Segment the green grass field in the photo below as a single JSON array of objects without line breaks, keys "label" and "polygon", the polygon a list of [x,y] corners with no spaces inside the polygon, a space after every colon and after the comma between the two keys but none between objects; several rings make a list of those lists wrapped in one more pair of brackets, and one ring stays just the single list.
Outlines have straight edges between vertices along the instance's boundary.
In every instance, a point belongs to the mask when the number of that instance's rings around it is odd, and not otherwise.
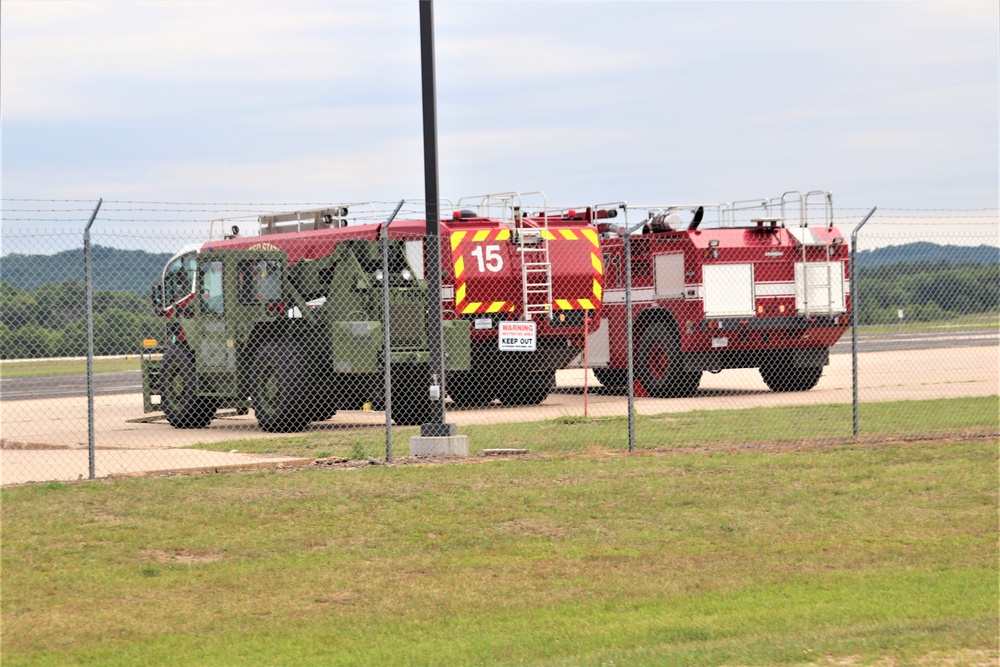
[{"label": "green grass field", "polygon": [[[700,448],[706,443],[803,442],[847,441],[852,438],[852,406],[839,404],[695,411],[636,417],[636,449]],[[861,438],[890,438],[962,433],[994,434],[1000,431],[1000,399],[996,395],[984,397],[869,403],[860,404]],[[461,426],[458,433],[469,436],[470,454],[493,448],[529,448],[532,452],[567,453],[609,449],[627,449],[627,417],[588,418],[565,416],[547,421]],[[363,458],[367,456],[384,457],[385,427],[315,431],[304,434],[278,435],[264,439],[241,439],[198,444],[193,447],[219,451],[236,450],[249,453],[273,453],[291,456]],[[394,455],[409,455],[409,437],[419,433],[419,428],[394,428]]]},{"label": "green grass field", "polygon": [[[0,376],[5,378],[38,376],[83,374],[87,373],[87,363],[85,359],[57,359],[40,361],[0,361]],[[94,359],[94,372],[136,371],[140,370],[140,360],[138,355],[126,358],[102,359]]]},{"label": "green grass field", "polygon": [[[3,665],[640,665],[997,665],[998,656],[998,440],[992,437],[883,444],[743,447],[704,440],[700,446],[629,455],[606,450],[515,460],[472,459],[467,464],[387,466],[33,485],[2,490]],[[569,424],[578,453],[592,443],[586,425]],[[651,422],[643,430],[675,428],[677,422]]]}]

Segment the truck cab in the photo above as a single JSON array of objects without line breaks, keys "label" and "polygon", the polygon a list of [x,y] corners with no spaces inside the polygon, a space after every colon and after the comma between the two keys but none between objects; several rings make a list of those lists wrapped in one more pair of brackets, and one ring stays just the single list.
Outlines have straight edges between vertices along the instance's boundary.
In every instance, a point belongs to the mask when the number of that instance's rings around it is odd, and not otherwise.
[{"label": "truck cab", "polygon": [[[220,407],[245,415],[252,406],[260,426],[267,431],[300,431],[313,421],[327,420],[339,409],[359,409],[366,404],[378,405],[384,393],[383,346],[387,345],[398,383],[394,398],[394,419],[401,424],[422,424],[432,413],[430,358],[424,324],[426,282],[415,278],[402,242],[388,242],[390,272],[384,276],[376,226],[328,236],[315,257],[291,257],[284,245],[296,246],[291,235],[275,234],[264,241],[259,237],[222,239],[183,251],[169,261],[153,294],[164,317],[164,342],[143,356],[145,410],[162,410],[173,427],[200,428],[208,425]],[[469,369],[469,330],[466,322],[443,322],[447,371]],[[381,281],[388,281],[391,340],[385,340]]]}]

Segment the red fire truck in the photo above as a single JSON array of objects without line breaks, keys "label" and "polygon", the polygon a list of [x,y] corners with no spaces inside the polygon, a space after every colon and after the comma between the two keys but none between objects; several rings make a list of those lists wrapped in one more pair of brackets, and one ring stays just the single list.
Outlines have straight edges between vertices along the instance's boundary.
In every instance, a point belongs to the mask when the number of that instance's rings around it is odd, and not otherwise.
[{"label": "red fire truck", "polygon": [[[448,393],[456,405],[485,405],[496,399],[507,405],[525,405],[541,403],[554,385],[555,371],[566,367],[580,352],[587,325],[596,328],[600,315],[603,274],[597,228],[592,219],[549,210],[543,192],[511,192],[468,197],[458,200],[452,219],[441,226],[446,237],[444,253],[451,261],[445,263],[443,306],[457,318],[471,321],[471,370],[448,375]],[[529,335],[533,326],[535,336],[505,336],[501,328],[513,329],[517,322],[526,323]]]},{"label": "red fire truck", "polygon": [[634,373],[638,389],[653,397],[690,396],[696,391],[703,372],[737,368],[758,368],[765,383],[775,392],[802,391],[814,388],[829,360],[829,348],[842,336],[849,324],[848,249],[841,232],[834,226],[832,196],[826,191],[788,192],[777,198],[733,202],[725,205],[619,206],[625,213],[622,225],[599,224],[604,273],[603,319],[589,341],[589,363],[599,381],[609,388],[627,385],[627,335],[625,229],[631,224],[630,246]]},{"label": "red fire truck", "polygon": [[[597,323],[601,301],[602,270],[597,227],[588,221],[557,214],[550,218],[543,193],[507,193],[467,197],[450,206],[453,215],[441,223],[442,291],[445,324],[467,323],[469,354],[464,363],[448,367],[446,390],[456,405],[487,405],[495,399],[509,405],[537,404],[544,400],[553,386],[555,371],[566,366],[580,351],[585,335],[585,322]],[[378,241],[384,215],[374,204],[344,204],[317,209],[258,216],[259,232],[242,236],[237,226],[221,232],[226,237],[183,252],[167,266],[155,300],[170,315],[174,304],[202,290],[194,269],[204,257],[235,257],[234,253],[273,253],[286,268],[291,284],[284,289],[301,295],[295,303],[274,302],[284,318],[339,322],[343,330],[327,342],[337,349],[350,347],[336,337],[355,335],[348,325],[356,320],[371,329],[380,327],[379,282]],[[394,299],[390,304],[392,348],[400,335],[412,338],[413,345],[399,348],[400,359],[422,348],[423,308],[416,290],[424,285],[423,245],[427,226],[422,219],[396,219],[388,228],[393,264],[389,277]],[[380,399],[376,359],[366,350],[363,363],[354,357],[338,363],[354,370],[354,375],[341,374],[335,364],[326,374],[337,375],[337,391],[299,391],[323,404],[309,412],[312,420],[327,418],[335,408],[360,407],[365,401],[379,407]],[[206,405],[228,405],[254,391],[254,359],[235,375],[249,376],[248,380],[228,382],[230,396],[202,401]],[[407,422],[420,421],[419,395],[403,394],[410,399],[394,407]],[[150,363],[147,411],[170,402],[153,402],[162,384],[157,365]],[[181,425],[202,425],[210,411],[207,407],[190,419],[184,411],[175,421]],[[248,326],[231,323],[239,331],[234,348]],[[202,363],[192,350],[189,367]],[[283,328],[270,336],[280,341],[286,336]],[[424,364],[425,351],[409,355]],[[343,293],[343,280],[358,281]],[[219,285],[217,300],[231,288]],[[304,426],[303,418],[289,421],[296,428]],[[312,355],[318,358],[336,356],[326,351]],[[181,287],[171,288],[176,272]],[[199,381],[192,370],[190,385]],[[535,214],[526,216],[527,205]]]}]

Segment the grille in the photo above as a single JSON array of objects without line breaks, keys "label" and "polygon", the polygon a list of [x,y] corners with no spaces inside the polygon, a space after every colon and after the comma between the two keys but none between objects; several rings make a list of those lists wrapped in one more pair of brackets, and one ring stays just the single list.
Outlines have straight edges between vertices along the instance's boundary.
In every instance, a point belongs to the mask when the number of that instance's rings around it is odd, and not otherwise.
[{"label": "grille", "polygon": [[391,347],[423,347],[424,337],[424,320],[423,305],[418,303],[413,304],[406,303],[402,304],[390,304],[389,308]]}]

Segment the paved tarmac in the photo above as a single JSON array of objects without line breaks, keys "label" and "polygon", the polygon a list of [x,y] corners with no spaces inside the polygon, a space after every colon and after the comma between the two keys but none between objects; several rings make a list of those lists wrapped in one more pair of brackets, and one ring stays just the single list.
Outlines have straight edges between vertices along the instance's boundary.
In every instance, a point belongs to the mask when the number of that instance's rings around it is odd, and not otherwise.
[{"label": "paved tarmac", "polygon": [[[948,347],[980,347],[1000,344],[1000,332],[988,330],[948,330],[914,333],[889,331],[879,334],[866,334],[858,338],[858,353],[896,350],[912,350]],[[87,396],[87,379],[85,374],[8,378],[0,378],[0,401],[8,401],[58,397]],[[137,371],[120,371],[94,374],[94,396],[136,393],[141,392],[141,373]],[[831,348],[831,354],[849,354],[851,350],[851,340],[848,333]]]},{"label": "paved tarmac", "polygon": [[[273,437],[259,430],[253,415],[217,417],[207,429],[176,430],[163,421],[144,422],[141,393],[96,396],[95,401],[95,433],[97,476],[186,468],[274,464],[277,459],[185,448],[196,444],[225,441],[238,451],[241,440]],[[0,402],[0,464],[2,485],[54,479],[71,480],[89,476],[86,396]],[[998,390],[999,347],[991,344],[977,347],[932,347],[859,353],[859,395],[862,402],[996,395]],[[851,355],[835,353],[817,386],[809,392],[775,393],[768,390],[755,369],[726,370],[718,374],[704,373],[698,393],[692,398],[674,399],[637,398],[636,412],[647,415],[682,411],[852,402]],[[502,424],[574,416],[627,415],[627,397],[604,391],[591,373],[567,369],[557,374],[558,388],[539,406],[448,409],[447,420],[459,424]],[[384,428],[385,414],[380,412],[342,411],[328,421],[311,425],[308,432],[321,436],[323,432]],[[589,389],[584,397],[584,378]]]},{"label": "paved tarmac", "polygon": [[[935,348],[951,348],[991,346],[1000,345],[1000,331],[983,329],[963,330],[944,329],[940,331],[924,332],[917,333],[889,331],[877,334],[867,334],[859,336],[857,344],[858,352],[863,353],[896,350],[923,350]],[[831,354],[849,354],[851,350],[851,338],[849,332],[831,348]]]},{"label": "paved tarmac", "polygon": [[[270,467],[311,462],[313,460],[291,457],[219,452],[193,449],[160,449],[153,454],[144,450],[117,450],[97,449],[94,456],[95,478],[179,471],[190,472],[199,470],[214,471],[236,468]],[[50,481],[76,481],[90,478],[90,458],[88,449],[5,450],[0,451],[3,485]]]},{"label": "paved tarmac", "polygon": [[[62,375],[4,378],[0,379],[0,401],[26,400],[48,398],[57,398],[87,395],[87,374]],[[142,392],[141,371],[118,371],[94,373],[95,395],[108,395]]]}]

